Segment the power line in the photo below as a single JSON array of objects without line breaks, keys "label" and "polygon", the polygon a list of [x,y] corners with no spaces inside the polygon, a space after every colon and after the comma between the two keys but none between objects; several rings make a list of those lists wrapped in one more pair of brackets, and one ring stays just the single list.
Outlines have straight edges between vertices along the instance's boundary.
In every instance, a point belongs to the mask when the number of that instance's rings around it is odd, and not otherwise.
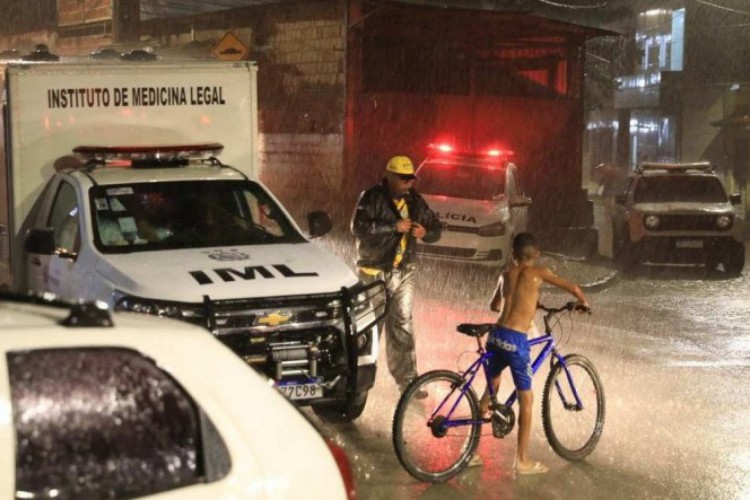
[{"label": "power line", "polygon": [[608,1],[604,1],[597,4],[591,5],[574,5],[563,3],[556,2],[551,0],[536,0],[539,2],[548,5],[561,8],[565,8],[573,10],[592,9],[601,8],[607,6]]},{"label": "power line", "polygon": [[696,2],[708,6],[728,11],[745,15],[750,15],[750,12],[740,10],[724,6],[710,2],[706,0],[693,0]]}]

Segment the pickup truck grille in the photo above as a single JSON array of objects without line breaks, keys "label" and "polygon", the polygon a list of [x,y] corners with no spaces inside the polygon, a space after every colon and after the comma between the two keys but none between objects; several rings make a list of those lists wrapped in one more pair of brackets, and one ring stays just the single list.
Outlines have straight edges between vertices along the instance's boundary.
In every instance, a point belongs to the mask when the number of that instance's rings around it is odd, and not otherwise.
[{"label": "pickup truck grille", "polygon": [[719,215],[715,214],[698,214],[694,215],[688,214],[671,214],[669,215],[658,215],[659,219],[659,226],[652,231],[725,231],[731,229],[731,224],[728,228],[721,229],[716,225],[716,220]]},{"label": "pickup truck grille", "polygon": [[328,326],[342,318],[342,311],[340,303],[335,301],[328,304],[316,306],[312,305],[300,306],[281,304],[271,307],[255,308],[248,305],[237,304],[229,306],[217,305],[213,312],[213,326],[212,331],[218,336],[234,333],[264,333],[272,330],[277,331],[307,329]]}]

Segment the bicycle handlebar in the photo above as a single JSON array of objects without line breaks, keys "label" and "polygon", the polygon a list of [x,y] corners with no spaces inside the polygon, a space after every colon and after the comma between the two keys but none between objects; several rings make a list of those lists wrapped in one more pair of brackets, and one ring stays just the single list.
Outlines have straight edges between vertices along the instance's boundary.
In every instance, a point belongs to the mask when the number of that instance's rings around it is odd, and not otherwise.
[{"label": "bicycle handlebar", "polygon": [[537,308],[544,311],[544,312],[548,313],[548,316],[562,312],[575,310],[579,312],[588,314],[592,314],[592,311],[590,307],[580,305],[576,305],[576,301],[568,301],[564,306],[557,308],[553,308],[547,307],[540,303],[537,304]]}]

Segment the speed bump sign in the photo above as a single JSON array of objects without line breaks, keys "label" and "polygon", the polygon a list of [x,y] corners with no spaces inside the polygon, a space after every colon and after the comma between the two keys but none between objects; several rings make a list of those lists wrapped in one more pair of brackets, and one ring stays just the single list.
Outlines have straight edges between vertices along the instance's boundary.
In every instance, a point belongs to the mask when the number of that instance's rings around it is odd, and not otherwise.
[{"label": "speed bump sign", "polygon": [[249,48],[238,38],[232,32],[227,32],[213,48],[211,52],[213,56],[220,60],[229,61],[238,61],[245,60],[249,54]]}]

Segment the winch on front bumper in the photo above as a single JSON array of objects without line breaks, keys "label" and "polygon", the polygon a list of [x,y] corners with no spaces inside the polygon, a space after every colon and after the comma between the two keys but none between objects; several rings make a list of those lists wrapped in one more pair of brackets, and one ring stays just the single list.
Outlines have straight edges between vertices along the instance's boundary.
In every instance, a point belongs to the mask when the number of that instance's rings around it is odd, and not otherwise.
[{"label": "winch on front bumper", "polygon": [[214,301],[206,297],[204,301],[208,328],[220,340],[258,371],[273,379],[281,391],[291,399],[301,404],[324,405],[343,408],[369,390],[374,383],[378,348],[378,324],[385,313],[386,295],[384,282],[379,281],[366,285],[360,284],[348,289],[343,287],[338,293],[245,300],[228,300]]}]

